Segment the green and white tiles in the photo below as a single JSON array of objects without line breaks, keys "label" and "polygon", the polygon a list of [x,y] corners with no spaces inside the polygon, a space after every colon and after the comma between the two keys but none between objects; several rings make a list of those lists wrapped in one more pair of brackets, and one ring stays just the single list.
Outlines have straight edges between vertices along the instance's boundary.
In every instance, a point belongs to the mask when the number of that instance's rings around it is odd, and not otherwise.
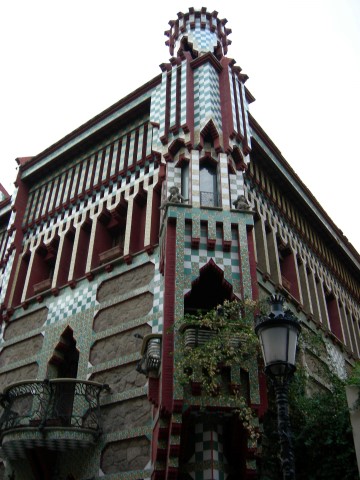
[{"label": "green and white tiles", "polygon": [[46,322],[47,326],[55,323],[66,318],[87,310],[98,305],[96,298],[98,283],[90,283],[84,280],[84,286],[80,286],[74,290],[67,289],[65,293],[59,297],[57,297],[53,302],[49,303],[49,309],[48,318]]}]

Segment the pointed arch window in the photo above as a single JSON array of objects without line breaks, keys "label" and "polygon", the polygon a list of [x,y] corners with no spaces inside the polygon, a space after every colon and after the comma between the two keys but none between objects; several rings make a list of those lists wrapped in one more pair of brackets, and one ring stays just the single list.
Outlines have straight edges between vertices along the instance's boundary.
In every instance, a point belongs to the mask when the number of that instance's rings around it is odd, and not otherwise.
[{"label": "pointed arch window", "polygon": [[215,165],[208,160],[202,162],[200,168],[200,202],[202,206],[218,207],[219,205],[218,185],[217,172],[217,165]]}]

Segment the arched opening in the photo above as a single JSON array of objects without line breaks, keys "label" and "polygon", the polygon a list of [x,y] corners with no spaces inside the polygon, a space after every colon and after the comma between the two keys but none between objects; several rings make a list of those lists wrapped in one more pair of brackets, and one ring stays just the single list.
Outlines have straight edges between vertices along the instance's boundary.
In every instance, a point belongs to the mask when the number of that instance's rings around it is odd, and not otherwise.
[{"label": "arched opening", "polygon": [[68,326],[63,333],[49,361],[47,375],[48,378],[77,378],[77,373],[79,357],[79,352],[76,347],[76,341],[73,336],[73,330]]},{"label": "arched opening", "polygon": [[224,278],[224,273],[215,263],[212,259],[200,269],[200,275],[193,281],[191,290],[185,295],[184,302],[184,308],[186,313],[195,313],[199,310],[209,310],[224,302],[226,300],[234,300],[235,298],[232,285]]},{"label": "arched opening", "polygon": [[[58,378],[59,381],[51,382],[51,391],[40,400],[39,412],[42,419],[43,427],[70,427],[77,426],[77,416],[72,417],[75,392],[75,383],[61,381],[65,378],[70,379],[75,379],[77,374],[79,353],[76,347],[76,342],[73,336],[73,332],[71,328],[67,327],[62,334],[48,363],[47,378],[53,380]],[[55,449],[49,448],[47,444],[46,446],[28,449],[27,454],[30,468],[35,478],[50,480],[54,478],[54,467],[58,459],[58,454]]]},{"label": "arched opening", "polygon": [[[245,478],[247,446],[247,433],[237,415],[214,408],[204,413],[189,408],[184,414],[180,445],[180,471],[194,473],[196,469],[196,460],[201,455],[205,455],[209,458],[218,458],[225,467],[219,467],[215,462],[211,463],[212,478],[217,478],[225,468],[232,472],[231,478]],[[232,286],[224,277],[224,273],[212,259],[200,269],[199,275],[192,283],[192,288],[185,296],[184,301],[185,313],[193,314],[200,310],[205,311],[215,308],[226,300],[232,301],[236,299]],[[249,405],[250,401],[250,391],[249,372],[238,365],[231,366],[219,366],[219,374],[222,379],[223,388],[230,391],[236,384],[236,389]],[[240,380],[234,380],[240,375]]]},{"label": "arched opening", "polygon": [[[48,364],[47,378],[56,379],[76,379],[77,375],[79,358],[79,352],[76,346],[76,341],[74,338],[72,329],[68,326],[61,336],[59,341]],[[75,389],[75,383],[70,381],[59,381],[53,384],[54,391],[53,400],[51,407],[51,417],[53,422],[62,426],[71,425],[71,420],[73,408]]]}]

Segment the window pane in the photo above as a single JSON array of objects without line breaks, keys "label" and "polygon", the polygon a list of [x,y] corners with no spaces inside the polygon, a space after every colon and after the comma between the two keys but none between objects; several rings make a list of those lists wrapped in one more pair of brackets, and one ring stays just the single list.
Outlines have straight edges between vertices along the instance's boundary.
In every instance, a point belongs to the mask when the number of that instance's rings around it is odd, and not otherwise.
[{"label": "window pane", "polygon": [[212,165],[208,164],[203,164],[200,169],[200,181],[201,203],[202,206],[218,206],[217,191],[217,178],[216,167]]}]

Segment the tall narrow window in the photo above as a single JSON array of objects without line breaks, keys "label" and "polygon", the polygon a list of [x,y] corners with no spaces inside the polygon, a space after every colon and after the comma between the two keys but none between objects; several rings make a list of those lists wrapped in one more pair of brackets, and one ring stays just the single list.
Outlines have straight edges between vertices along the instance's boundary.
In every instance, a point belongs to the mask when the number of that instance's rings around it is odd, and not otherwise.
[{"label": "tall narrow window", "polygon": [[185,161],[181,167],[181,193],[184,198],[188,199],[189,197],[189,163]]},{"label": "tall narrow window", "polygon": [[218,206],[219,204],[218,192],[217,179],[217,170],[216,166],[207,161],[201,164],[200,171],[200,200],[201,206]]}]

